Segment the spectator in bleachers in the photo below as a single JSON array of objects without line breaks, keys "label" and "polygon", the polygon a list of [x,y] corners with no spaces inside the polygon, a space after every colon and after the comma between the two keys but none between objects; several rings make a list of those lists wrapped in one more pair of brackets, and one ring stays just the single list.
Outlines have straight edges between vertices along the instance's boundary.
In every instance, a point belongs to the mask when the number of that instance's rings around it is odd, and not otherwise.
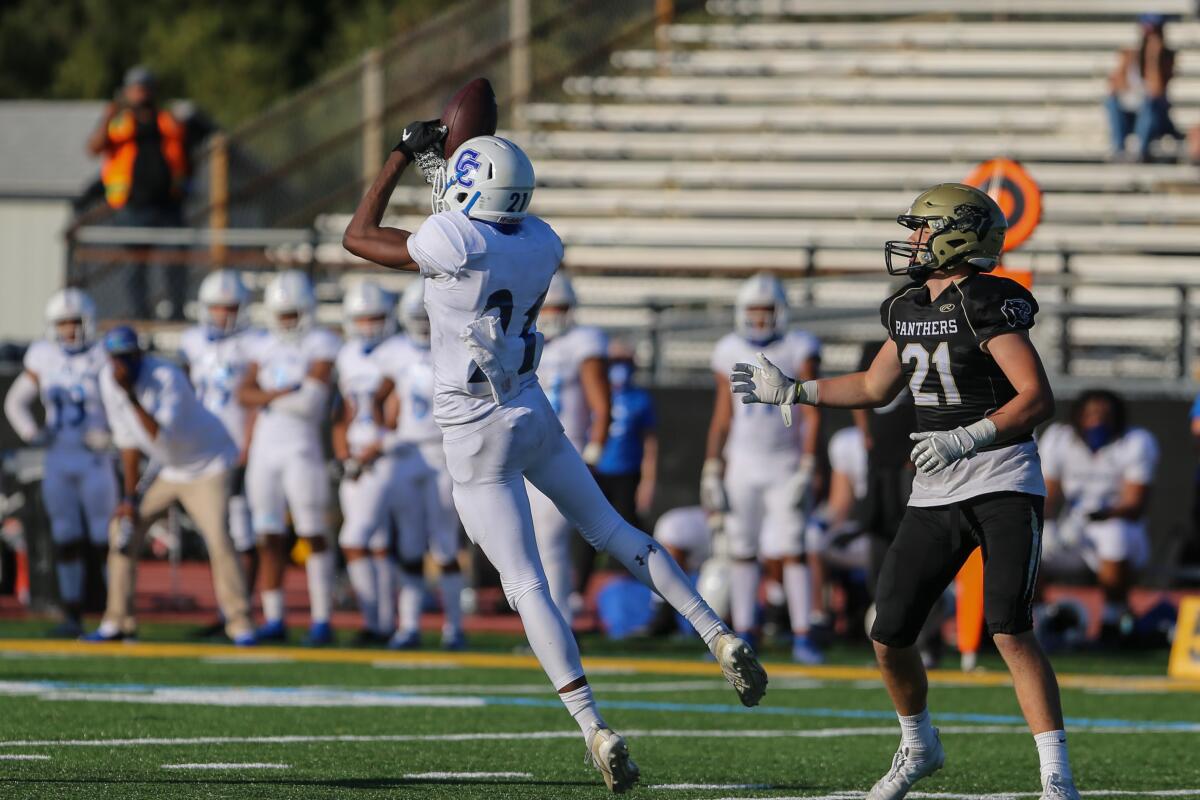
[{"label": "spectator in bleachers", "polygon": [[1121,49],[1117,65],[1109,77],[1109,90],[1106,106],[1110,120],[1113,159],[1126,158],[1126,140],[1131,133],[1137,138],[1136,159],[1142,162],[1150,160],[1150,144],[1165,136],[1184,138],[1171,120],[1168,87],[1174,74],[1176,53],[1165,42],[1165,16],[1156,14],[1148,14],[1140,16],[1141,42],[1137,48]]},{"label": "spectator in bleachers", "polygon": [[1129,622],[1128,595],[1137,571],[1147,563],[1150,548],[1145,517],[1160,450],[1153,436],[1145,429],[1128,426],[1125,401],[1109,390],[1092,390],[1082,393],[1072,406],[1070,422],[1053,424],[1040,436],[1039,447],[1047,491],[1045,510],[1046,527],[1042,567],[1046,575],[1091,572],[1104,592],[1102,639],[1117,640]]}]

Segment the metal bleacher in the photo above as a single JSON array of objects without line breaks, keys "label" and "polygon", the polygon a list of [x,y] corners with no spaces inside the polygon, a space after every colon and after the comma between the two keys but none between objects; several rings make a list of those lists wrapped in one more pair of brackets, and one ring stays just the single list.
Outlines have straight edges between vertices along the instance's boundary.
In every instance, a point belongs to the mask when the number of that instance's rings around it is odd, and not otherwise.
[{"label": "metal bleacher", "polygon": [[[965,4],[930,0],[860,0],[849,7],[810,0],[710,0],[707,15],[660,30],[659,47],[616,51],[606,72],[565,78],[562,101],[529,103],[523,110],[525,128],[507,133],[528,148],[540,178],[533,210],[549,219],[565,240],[567,268],[576,273],[586,319],[641,334],[674,329],[686,335],[661,337],[656,352],[665,375],[702,375],[711,344],[729,322],[729,306],[740,276],[762,268],[786,274],[799,319],[830,341],[826,361],[835,369],[853,365],[859,340],[878,336],[876,308],[891,284],[883,273],[882,242],[906,235],[893,221],[917,191],[936,182],[962,180],[978,162],[995,156],[1020,159],[1045,191],[1043,221],[1028,243],[1006,260],[1010,266],[1034,270],[1045,313],[1038,340],[1061,351],[1047,360],[1060,376],[1126,374],[1190,384],[1192,321],[1187,311],[1200,247],[1200,172],[1175,160],[1175,143],[1163,143],[1158,164],[1112,162],[1103,103],[1117,48],[1137,43],[1136,14],[1156,10],[1186,17],[1168,26],[1168,43],[1183,52],[1171,95],[1179,128],[1200,124],[1200,67],[1187,51],[1200,48],[1200,26],[1183,0],[1147,4],[1131,0],[1016,0]],[[391,200],[397,223],[415,225],[429,206],[426,187],[402,186]],[[332,234],[344,227],[345,215],[328,215],[317,226]]]}]

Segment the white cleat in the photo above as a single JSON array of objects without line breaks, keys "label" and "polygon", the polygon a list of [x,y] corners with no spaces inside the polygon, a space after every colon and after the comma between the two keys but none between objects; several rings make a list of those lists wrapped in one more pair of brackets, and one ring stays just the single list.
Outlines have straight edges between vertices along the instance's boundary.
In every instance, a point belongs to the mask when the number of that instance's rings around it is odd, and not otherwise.
[{"label": "white cleat", "polygon": [[627,745],[621,736],[608,728],[593,727],[588,737],[588,751],[587,760],[601,772],[607,787],[614,794],[624,793],[632,788],[639,781],[639,769],[630,756]]},{"label": "white cleat", "polygon": [[1080,795],[1072,780],[1057,774],[1052,773],[1046,779],[1040,800],[1080,800]]},{"label": "white cleat", "polygon": [[945,754],[935,728],[935,740],[933,749],[921,750],[902,745],[895,755],[889,772],[876,783],[867,796],[867,800],[900,800],[906,796],[914,784],[919,780],[933,774],[945,764]]},{"label": "white cleat", "polygon": [[768,678],[755,653],[745,641],[732,633],[720,634],[715,643],[714,654],[726,680],[732,685],[744,706],[751,707],[757,705],[765,694]]}]

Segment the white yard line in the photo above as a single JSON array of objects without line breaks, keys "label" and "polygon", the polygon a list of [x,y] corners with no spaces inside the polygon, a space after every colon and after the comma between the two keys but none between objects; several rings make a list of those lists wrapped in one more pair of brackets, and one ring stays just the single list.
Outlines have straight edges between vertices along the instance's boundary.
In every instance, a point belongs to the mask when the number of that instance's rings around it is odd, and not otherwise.
[{"label": "white yard line", "polygon": [[773,788],[770,784],[715,784],[693,783],[678,783],[674,784],[657,784],[649,785],[643,788],[657,790],[767,790]]},{"label": "white yard line", "polygon": [[428,779],[443,780],[480,778],[488,779],[505,778],[531,778],[533,773],[523,772],[454,772],[432,771],[421,773],[409,773],[401,776],[406,779]]},{"label": "white yard line", "polygon": [[196,763],[162,764],[161,769],[178,770],[238,770],[259,769],[282,770],[291,768],[291,764],[268,763],[252,762],[250,763]]},{"label": "white yard line", "polygon": [[[1040,797],[1041,792],[1011,792],[989,793],[926,792],[914,791],[906,795],[914,800],[1017,800]],[[1124,797],[1149,798],[1200,797],[1200,789],[1179,789],[1175,790],[1091,790],[1079,792],[1084,797]],[[822,795],[799,795],[769,798],[771,800],[860,800],[863,796],[862,790],[856,791],[843,791]],[[731,796],[716,800],[759,800],[754,798]]]},{"label": "white yard line", "polygon": [[0,760],[15,761],[39,761],[50,760],[51,756],[47,755],[33,754],[0,754]]}]

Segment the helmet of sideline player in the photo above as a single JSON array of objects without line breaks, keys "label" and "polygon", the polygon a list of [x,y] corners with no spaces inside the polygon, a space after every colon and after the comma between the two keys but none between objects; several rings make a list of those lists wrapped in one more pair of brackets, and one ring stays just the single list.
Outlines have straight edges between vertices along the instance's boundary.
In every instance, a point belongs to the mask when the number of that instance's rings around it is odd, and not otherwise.
[{"label": "helmet of sideline player", "polygon": [[220,338],[233,334],[245,326],[244,310],[248,299],[248,293],[237,271],[225,269],[220,269],[208,274],[201,283],[198,296],[200,307],[200,318],[211,340]]},{"label": "helmet of sideline player", "polygon": [[[885,262],[889,274],[909,276],[923,281],[934,270],[949,269],[965,264],[983,272],[989,272],[998,266],[1008,225],[1006,217],[996,202],[981,190],[963,184],[948,183],[937,185],[923,192],[915,199],[907,212],[897,217],[897,222],[915,232],[908,240],[885,242]],[[900,263],[893,263],[894,256]]]},{"label": "helmet of sideline player", "polygon": [[68,287],[53,294],[48,300],[45,311],[48,339],[57,343],[69,352],[76,353],[86,348],[94,340],[96,311],[94,303],[88,295],[78,288]]},{"label": "helmet of sideline player", "polygon": [[436,174],[433,186],[433,209],[435,213],[451,210],[460,210],[471,218],[498,224],[519,224],[526,215],[534,191],[535,177],[532,165],[527,155],[514,142],[495,136],[478,136],[464,142]]},{"label": "helmet of sideline player", "polygon": [[745,281],[736,296],[735,309],[736,331],[747,340],[756,344],[765,344],[779,337],[785,332],[788,322],[788,304],[785,290],[778,278],[768,273],[758,273]]},{"label": "helmet of sideline player", "polygon": [[399,303],[399,315],[405,331],[412,342],[419,347],[426,349],[430,347],[431,333],[431,327],[428,314],[424,304],[424,281],[421,277],[410,283],[404,290]]},{"label": "helmet of sideline player", "polygon": [[264,303],[268,312],[268,327],[276,334],[285,338],[299,338],[311,327],[315,315],[316,301],[312,286],[307,276],[299,270],[286,270],[276,275],[268,285],[264,294]]},{"label": "helmet of sideline player", "polygon": [[343,301],[343,323],[347,336],[360,342],[368,352],[390,334],[392,300],[378,284],[370,280],[362,280],[352,285],[345,294]]},{"label": "helmet of sideline player", "polygon": [[553,275],[545,296],[537,321],[537,330],[542,333],[547,342],[571,329],[573,322],[573,310],[577,304],[577,298],[570,280],[566,274],[560,270]]}]

